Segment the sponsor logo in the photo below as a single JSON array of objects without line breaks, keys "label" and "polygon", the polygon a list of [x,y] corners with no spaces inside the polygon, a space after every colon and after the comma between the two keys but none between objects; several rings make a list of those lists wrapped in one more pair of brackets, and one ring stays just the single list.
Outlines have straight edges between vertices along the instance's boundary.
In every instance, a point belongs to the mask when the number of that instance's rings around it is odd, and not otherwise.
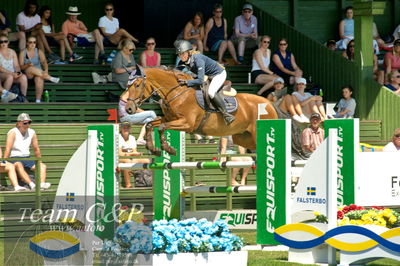
[{"label": "sponsor logo", "polygon": [[275,204],[275,179],[274,175],[275,163],[275,129],[270,127],[270,132],[266,136],[266,167],[267,165],[266,172],[266,206],[267,204],[266,213],[266,228],[269,233],[273,233],[275,228],[274,228],[276,207]]},{"label": "sponsor logo", "polygon": [[[169,170],[164,169],[166,170],[163,170],[163,213],[164,219],[169,219],[171,216],[171,211],[172,207],[171,202],[171,181],[169,173]],[[164,159],[163,158],[163,163],[170,163],[171,159],[170,155],[167,152],[163,151],[163,155]],[[167,143],[169,143],[170,145],[171,139],[171,133],[167,131],[165,134]]]},{"label": "sponsor logo", "polygon": [[343,128],[339,126],[338,131],[338,143],[337,150],[338,148],[337,161],[337,202],[338,206],[344,205],[344,181],[342,173],[343,167],[344,166],[343,153],[344,144],[343,141]]},{"label": "sponsor logo", "polygon": [[232,226],[233,227],[243,225],[253,225],[256,223],[257,219],[257,214],[255,213],[240,213],[230,212],[228,213],[221,213],[218,219],[221,219],[226,221],[228,225]]},{"label": "sponsor logo", "polygon": [[400,183],[399,176],[392,176],[391,179],[391,196],[394,197],[400,197]]},{"label": "sponsor logo", "polygon": [[105,168],[104,149],[104,133],[100,131],[98,131],[99,134],[98,139],[98,143],[96,153],[96,195],[95,202],[96,200],[95,211],[95,215],[96,219],[94,220],[98,221],[104,219],[105,213],[105,205],[104,188],[105,190],[103,173]]},{"label": "sponsor logo", "polygon": [[310,196],[316,196],[316,187],[307,187],[307,195]]},{"label": "sponsor logo", "polygon": [[[58,259],[66,257],[74,254],[79,252],[80,246],[80,241],[73,236],[65,232],[59,231],[48,231],[39,234],[31,238],[29,243],[30,249],[39,255],[45,257],[54,259]],[[58,240],[56,246],[54,240]],[[60,249],[55,249],[57,247]]]},{"label": "sponsor logo", "polygon": [[308,197],[297,197],[296,200],[296,202],[301,203],[318,204],[326,204],[326,199],[324,198]]},{"label": "sponsor logo", "polygon": [[66,193],[66,201],[75,201],[75,193],[71,192],[72,193]]}]

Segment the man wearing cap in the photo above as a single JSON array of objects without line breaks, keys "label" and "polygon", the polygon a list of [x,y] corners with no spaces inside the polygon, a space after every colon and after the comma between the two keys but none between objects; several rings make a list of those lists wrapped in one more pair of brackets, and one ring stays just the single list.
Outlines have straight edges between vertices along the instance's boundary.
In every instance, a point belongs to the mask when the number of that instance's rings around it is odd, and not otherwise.
[{"label": "man wearing cap", "polygon": [[[99,29],[95,29],[95,30],[89,33],[87,28],[83,22],[77,19],[77,16],[81,14],[78,10],[78,7],[70,6],[66,14],[68,15],[68,19],[63,23],[62,27],[62,31],[66,36],[71,35],[78,37],[85,38],[87,41],[92,43],[95,42],[95,59],[94,64],[101,63],[107,59],[107,56],[105,55],[103,43],[103,38],[100,33]],[[100,57],[99,55],[100,52]]]},{"label": "man wearing cap", "polygon": [[[30,146],[32,146],[34,150],[36,158],[41,158],[41,152],[40,150],[37,136],[34,130],[29,127],[32,121],[28,113],[21,113],[18,117],[16,127],[12,129],[7,133],[6,146],[5,151],[4,158],[30,158]],[[35,169],[35,161],[29,161],[26,160],[22,161],[12,161],[15,165],[16,170],[19,176],[23,181],[29,185],[32,190],[34,190],[36,185],[33,183],[28,174],[25,170],[25,168],[34,171]],[[48,189],[52,184],[45,182],[46,178],[46,165],[40,161],[40,170],[41,182],[40,187],[43,189]]]},{"label": "man wearing cap", "polygon": [[392,141],[385,145],[383,149],[384,152],[399,152],[400,150],[400,128],[397,128],[394,132],[392,139]]},{"label": "man wearing cap", "polygon": [[321,116],[317,113],[313,113],[310,118],[310,126],[304,129],[302,133],[302,142],[303,150],[306,154],[311,155],[311,153],[315,151],[318,146],[323,142],[324,138],[324,129],[320,128],[321,120]]},{"label": "man wearing cap", "polygon": [[244,60],[244,54],[245,48],[252,48],[256,47],[257,43],[258,34],[257,27],[257,18],[253,15],[253,8],[251,4],[244,4],[242,11],[242,15],[235,17],[234,32],[231,39],[234,43],[238,45],[238,60],[242,63]]}]

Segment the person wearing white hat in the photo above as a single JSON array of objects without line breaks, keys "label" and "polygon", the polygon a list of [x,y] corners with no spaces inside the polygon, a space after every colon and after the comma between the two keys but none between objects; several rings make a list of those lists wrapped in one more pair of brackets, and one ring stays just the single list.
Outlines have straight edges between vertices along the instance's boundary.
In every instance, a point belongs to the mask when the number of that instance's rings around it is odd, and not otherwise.
[{"label": "person wearing white hat", "polygon": [[67,36],[75,36],[78,38],[83,38],[87,40],[87,41],[91,43],[95,42],[95,53],[94,62],[95,64],[104,62],[107,58],[104,51],[103,37],[100,33],[99,29],[96,29],[89,33],[87,28],[83,22],[77,19],[77,16],[81,14],[76,6],[70,6],[67,11],[68,19],[63,23],[62,28],[62,32]]},{"label": "person wearing white hat", "polygon": [[[30,160],[26,160],[26,159],[30,158],[30,147],[31,145],[37,158],[41,158],[41,153],[37,136],[35,130],[31,129],[30,126],[32,121],[28,113],[22,113],[18,115],[16,127],[12,129],[7,133],[6,146],[4,156],[4,158],[24,158],[25,160],[18,161],[11,161],[15,166],[17,172],[21,179],[30,186],[31,190],[34,190],[36,185],[30,178],[26,170],[27,169],[33,171],[35,170],[35,161]],[[42,162],[40,162],[40,176],[41,182],[40,187],[43,189],[47,189],[52,185],[46,182],[46,172],[47,166]]]},{"label": "person wearing white hat", "polygon": [[326,119],[326,114],[325,109],[322,102],[322,97],[318,95],[314,95],[314,96],[310,93],[309,92],[305,92],[306,85],[307,83],[306,79],[302,78],[298,78],[296,81],[295,90],[296,91],[292,93],[292,99],[295,106],[301,107],[303,112],[307,115],[311,115],[313,113],[318,113],[321,117],[322,121]]},{"label": "person wearing white hat", "polygon": [[310,123],[309,119],[304,115],[300,106],[298,105],[294,105],[292,99],[291,95],[287,94],[287,89],[282,78],[278,77],[273,82],[274,84],[272,88],[268,90],[262,95],[272,102],[278,114],[278,117],[283,119],[290,118],[300,123]]}]

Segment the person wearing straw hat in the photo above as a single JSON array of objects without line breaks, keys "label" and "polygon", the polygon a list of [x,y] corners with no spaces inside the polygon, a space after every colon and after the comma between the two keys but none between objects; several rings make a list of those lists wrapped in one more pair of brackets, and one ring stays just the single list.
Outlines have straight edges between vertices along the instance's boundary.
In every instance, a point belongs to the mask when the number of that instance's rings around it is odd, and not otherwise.
[{"label": "person wearing straw hat", "polygon": [[[42,157],[37,136],[35,130],[31,129],[30,126],[32,121],[28,113],[22,113],[18,115],[16,127],[12,129],[7,133],[6,146],[4,156],[4,158],[30,158],[30,145],[34,149],[35,157],[40,158]],[[22,160],[20,161],[12,161],[20,178],[26,183],[27,183],[32,190],[34,190],[36,185],[30,178],[26,170],[27,169],[33,171],[35,170],[35,161],[31,160]],[[42,162],[40,162],[40,172],[41,182],[40,187],[43,189],[48,189],[52,184],[45,182],[46,178],[46,172],[47,166]]]},{"label": "person wearing straw hat", "polygon": [[104,51],[103,37],[100,33],[99,29],[96,29],[89,33],[87,28],[83,22],[77,19],[77,16],[81,14],[76,6],[70,6],[67,11],[68,19],[63,23],[62,28],[62,32],[67,36],[75,36],[78,38],[83,38],[87,41],[91,43],[95,43],[95,64],[104,62],[107,58]]}]

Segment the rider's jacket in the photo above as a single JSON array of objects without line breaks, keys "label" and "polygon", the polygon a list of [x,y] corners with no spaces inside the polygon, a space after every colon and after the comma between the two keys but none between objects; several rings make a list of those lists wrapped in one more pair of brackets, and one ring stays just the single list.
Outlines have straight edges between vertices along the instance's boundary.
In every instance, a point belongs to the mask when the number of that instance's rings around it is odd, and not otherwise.
[{"label": "rider's jacket", "polygon": [[202,54],[192,54],[189,59],[185,64],[189,69],[193,73],[197,74],[197,78],[193,80],[188,80],[188,86],[191,87],[195,85],[202,85],[204,81],[204,75],[206,75],[211,79],[215,76],[223,72],[224,68],[214,60]]}]

